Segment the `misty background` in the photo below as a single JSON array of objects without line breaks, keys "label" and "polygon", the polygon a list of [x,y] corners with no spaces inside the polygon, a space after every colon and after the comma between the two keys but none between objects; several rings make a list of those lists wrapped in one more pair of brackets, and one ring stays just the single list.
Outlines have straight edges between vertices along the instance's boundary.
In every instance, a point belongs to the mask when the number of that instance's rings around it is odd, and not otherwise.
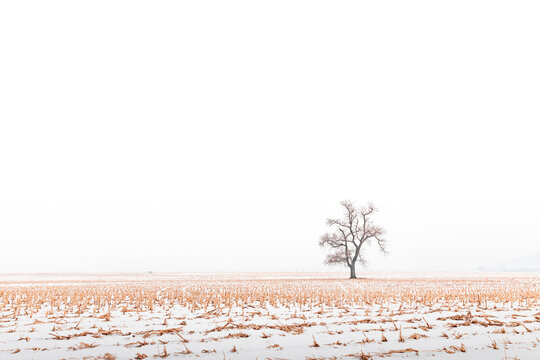
[{"label": "misty background", "polygon": [[232,271],[309,271],[334,270],[323,265],[325,250],[318,248],[318,238],[326,231],[325,218],[341,215],[339,201],[347,198],[359,204],[372,200],[379,209],[374,219],[387,230],[389,256],[368,252],[368,271],[471,270],[540,252],[539,189],[540,46],[540,4],[533,1],[389,1],[385,2],[327,1],[199,1],[195,2],[97,1],[7,1],[0,4],[0,216],[1,272]]}]

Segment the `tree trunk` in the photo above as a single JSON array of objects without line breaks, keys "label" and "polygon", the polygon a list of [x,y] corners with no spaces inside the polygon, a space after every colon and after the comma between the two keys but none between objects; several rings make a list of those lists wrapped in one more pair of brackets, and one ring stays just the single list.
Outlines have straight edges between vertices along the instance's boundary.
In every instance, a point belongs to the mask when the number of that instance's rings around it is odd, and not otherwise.
[{"label": "tree trunk", "polygon": [[354,279],[358,278],[356,276],[355,268],[355,264],[354,262],[349,266],[350,268],[350,279]]}]

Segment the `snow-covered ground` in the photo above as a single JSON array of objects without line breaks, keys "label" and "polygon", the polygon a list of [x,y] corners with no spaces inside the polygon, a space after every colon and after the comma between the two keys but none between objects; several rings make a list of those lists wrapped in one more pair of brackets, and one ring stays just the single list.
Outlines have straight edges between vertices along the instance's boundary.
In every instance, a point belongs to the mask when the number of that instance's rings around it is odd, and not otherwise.
[{"label": "snow-covered ground", "polygon": [[392,274],[367,274],[365,279],[347,280],[335,274],[225,274],[66,275],[0,276],[0,359],[140,359],[149,358],[188,359],[364,359],[390,358],[473,359],[540,359],[540,274],[438,274],[418,274],[407,276]]}]

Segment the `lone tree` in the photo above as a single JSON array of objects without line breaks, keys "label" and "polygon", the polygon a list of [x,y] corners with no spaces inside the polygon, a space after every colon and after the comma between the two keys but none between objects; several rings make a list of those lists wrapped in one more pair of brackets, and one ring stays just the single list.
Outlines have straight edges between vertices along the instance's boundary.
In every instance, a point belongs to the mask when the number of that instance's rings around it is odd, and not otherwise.
[{"label": "lone tree", "polygon": [[374,224],[372,219],[373,215],[377,210],[372,203],[360,208],[356,207],[349,201],[344,200],[340,203],[344,208],[344,215],[342,219],[327,219],[327,225],[335,231],[326,233],[320,238],[319,245],[322,247],[328,246],[332,251],[327,255],[325,263],[329,265],[340,265],[344,264],[348,266],[350,270],[350,279],[357,279],[355,268],[356,263],[366,264],[362,252],[362,246],[365,244],[370,244],[375,240],[381,252],[386,253],[385,245],[386,241],[383,237],[385,230],[381,227]]}]

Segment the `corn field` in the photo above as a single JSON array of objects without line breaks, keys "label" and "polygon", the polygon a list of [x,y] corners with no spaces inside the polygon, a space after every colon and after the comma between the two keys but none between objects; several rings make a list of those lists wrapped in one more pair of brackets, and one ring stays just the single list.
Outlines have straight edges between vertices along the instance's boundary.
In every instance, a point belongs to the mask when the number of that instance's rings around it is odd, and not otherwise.
[{"label": "corn field", "polygon": [[324,279],[262,278],[235,276],[178,276],[170,275],[142,275],[48,278],[0,277],[0,359],[135,359],[156,358],[261,359],[358,359],[425,357],[465,359],[477,356],[489,358],[540,359],[540,276],[521,276],[466,277],[462,276],[398,278],[370,277],[354,281],[331,278]]}]

